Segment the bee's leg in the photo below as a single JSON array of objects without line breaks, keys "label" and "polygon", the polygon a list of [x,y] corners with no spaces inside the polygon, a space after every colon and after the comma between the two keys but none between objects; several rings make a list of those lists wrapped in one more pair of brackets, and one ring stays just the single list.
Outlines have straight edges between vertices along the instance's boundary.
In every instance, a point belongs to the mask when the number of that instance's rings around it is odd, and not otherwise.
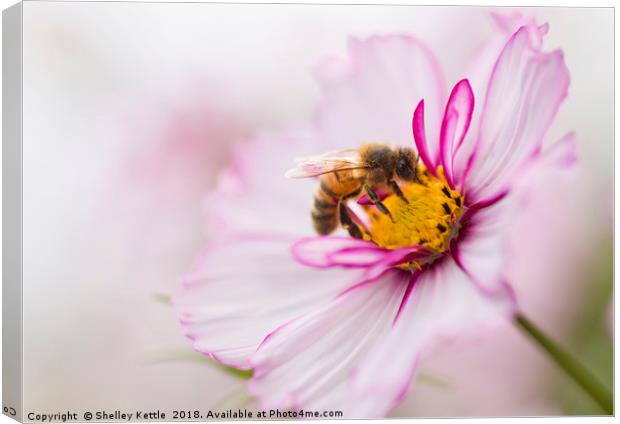
[{"label": "bee's leg", "polygon": [[365,184],[364,188],[370,199],[377,208],[378,210],[384,214],[389,216],[392,221],[393,222],[395,221],[394,220],[390,212],[387,208],[381,201],[376,193],[370,186],[366,185]]},{"label": "bee's leg", "polygon": [[396,195],[402,200],[406,203],[408,204],[409,202],[408,200],[404,195],[398,184],[393,180],[388,180],[388,183]]},{"label": "bee's leg", "polygon": [[358,225],[354,222],[349,213],[348,207],[342,201],[339,205],[339,214],[340,222],[343,228],[347,230],[351,237],[358,239],[363,239],[363,234],[361,230]]},{"label": "bee's leg", "polygon": [[360,227],[351,216],[352,212],[346,204],[346,201],[359,195],[363,187],[361,187],[342,197],[339,206],[339,216],[342,227],[346,229],[353,238],[363,239],[363,232]]}]

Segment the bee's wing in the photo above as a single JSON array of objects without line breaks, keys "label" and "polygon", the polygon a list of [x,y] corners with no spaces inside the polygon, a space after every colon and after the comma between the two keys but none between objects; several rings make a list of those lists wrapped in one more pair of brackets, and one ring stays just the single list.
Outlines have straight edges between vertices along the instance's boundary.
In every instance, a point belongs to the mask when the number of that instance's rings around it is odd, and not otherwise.
[{"label": "bee's wing", "polygon": [[332,172],[344,170],[367,168],[367,164],[361,161],[357,150],[353,149],[333,151],[318,155],[305,157],[296,159],[297,164],[296,168],[288,170],[285,175],[286,178],[302,178],[313,177]]}]

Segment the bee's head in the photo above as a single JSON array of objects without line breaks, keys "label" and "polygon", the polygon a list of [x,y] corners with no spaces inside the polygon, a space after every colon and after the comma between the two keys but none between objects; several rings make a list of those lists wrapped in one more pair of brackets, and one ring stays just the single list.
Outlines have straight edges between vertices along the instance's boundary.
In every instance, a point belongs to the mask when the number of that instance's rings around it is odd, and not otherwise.
[{"label": "bee's head", "polygon": [[391,147],[383,144],[369,144],[363,147],[362,154],[364,160],[369,166],[367,178],[368,183],[372,186],[384,182],[389,179],[391,179],[395,172],[396,162],[396,158]]},{"label": "bee's head", "polygon": [[397,150],[396,155],[396,161],[395,172],[398,177],[402,180],[411,182],[416,181],[418,177],[417,172],[417,156],[413,149],[409,148],[404,148],[402,147]]}]

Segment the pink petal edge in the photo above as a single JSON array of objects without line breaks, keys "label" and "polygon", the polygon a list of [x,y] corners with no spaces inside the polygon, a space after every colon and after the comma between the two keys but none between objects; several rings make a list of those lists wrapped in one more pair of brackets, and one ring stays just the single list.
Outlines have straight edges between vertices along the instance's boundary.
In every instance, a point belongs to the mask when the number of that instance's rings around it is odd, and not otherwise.
[{"label": "pink petal edge", "polygon": [[456,84],[453,89],[445,109],[444,116],[441,127],[439,151],[441,160],[444,170],[444,174],[451,188],[456,188],[456,184],[460,182],[462,175],[454,175],[454,157],[464,140],[470,125],[474,106],[474,98],[472,89],[467,79],[463,79]]},{"label": "pink petal edge", "polygon": [[417,150],[419,155],[429,172],[436,176],[436,166],[429,154],[425,131],[424,118],[424,98],[418,104],[414,112],[412,120],[412,127],[413,135]]}]

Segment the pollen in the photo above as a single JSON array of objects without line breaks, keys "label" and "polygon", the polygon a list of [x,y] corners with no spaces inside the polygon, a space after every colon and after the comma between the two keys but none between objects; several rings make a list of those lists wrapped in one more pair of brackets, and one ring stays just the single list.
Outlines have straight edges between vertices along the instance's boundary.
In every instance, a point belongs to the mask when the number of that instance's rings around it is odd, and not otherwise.
[{"label": "pollen", "polygon": [[451,241],[458,233],[459,227],[459,220],[462,214],[463,197],[459,192],[450,188],[444,178],[441,168],[438,169],[438,177],[433,176],[420,165],[419,171],[420,182],[400,184],[406,201],[396,195],[392,194],[383,200],[392,217],[382,213],[372,206],[367,209],[370,220],[370,239],[379,246],[389,249],[417,245],[425,247],[434,254],[439,255],[448,250]]}]

